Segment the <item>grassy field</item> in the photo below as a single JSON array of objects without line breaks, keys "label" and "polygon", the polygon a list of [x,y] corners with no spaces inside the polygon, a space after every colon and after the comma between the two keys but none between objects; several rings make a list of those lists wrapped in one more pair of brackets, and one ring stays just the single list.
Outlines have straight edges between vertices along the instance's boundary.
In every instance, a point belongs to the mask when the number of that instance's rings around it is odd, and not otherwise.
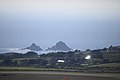
[{"label": "grassy field", "polygon": [[91,67],[97,67],[95,66],[102,67],[115,67],[113,68],[119,67],[120,69],[120,63],[106,63],[106,64],[94,65],[88,66]]},{"label": "grassy field", "polygon": [[[25,67],[0,67],[0,80],[57,80],[55,79],[60,80],[89,80],[87,79],[92,80],[120,80],[120,74],[118,73],[108,73],[100,72],[102,73],[96,72],[98,73],[94,72],[95,73],[91,72],[83,72],[77,71],[79,72],[69,71],[64,70],[66,69],[62,69],[46,68],[41,68]],[[115,67],[119,65],[120,64],[115,63],[113,64],[106,64],[96,65],[99,66],[104,67],[108,66],[115,65]],[[67,79],[63,79],[65,78],[67,77]],[[95,64],[94,66],[96,66]]]},{"label": "grassy field", "polygon": [[8,71],[10,72],[6,71],[8,72],[0,72],[0,80],[57,80],[55,79],[60,80],[120,80],[119,74],[115,74],[101,73],[84,73],[70,72],[51,72],[45,71],[47,72],[39,71]]},{"label": "grassy field", "polygon": [[[93,72],[95,73],[89,72],[73,72],[67,71],[66,73],[64,69],[60,69],[46,68],[41,68],[25,67],[0,67],[0,80],[57,80],[55,79],[60,80],[89,80],[87,79],[92,80],[120,80],[120,74],[118,73],[99,73],[97,72],[98,73]],[[68,79],[63,79],[66,78],[66,75]]]},{"label": "grassy field", "polygon": [[0,67],[0,71],[64,71],[64,69],[60,69],[50,68],[40,68],[28,67]]},{"label": "grassy field", "polygon": [[27,67],[0,67],[0,71],[57,71],[66,72],[64,71],[71,72],[102,72],[100,73],[105,72],[114,73],[118,72],[116,73],[120,72],[120,63],[110,63],[106,64],[94,65],[82,67],[77,67],[72,69],[70,68],[41,68]]}]

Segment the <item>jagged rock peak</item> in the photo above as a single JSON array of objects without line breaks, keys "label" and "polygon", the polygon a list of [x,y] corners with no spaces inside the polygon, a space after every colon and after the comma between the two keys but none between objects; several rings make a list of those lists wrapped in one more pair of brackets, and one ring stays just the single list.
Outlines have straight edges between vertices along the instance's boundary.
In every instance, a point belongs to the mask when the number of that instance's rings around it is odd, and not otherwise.
[{"label": "jagged rock peak", "polygon": [[31,43],[33,44],[29,47],[25,48],[26,49],[32,50],[35,51],[41,51],[42,49],[34,43]]},{"label": "jagged rock peak", "polygon": [[38,46],[34,43],[33,42],[31,46]]},{"label": "jagged rock peak", "polygon": [[60,41],[57,43],[56,44],[56,45],[52,47],[47,49],[48,50],[55,50],[64,51],[68,51],[73,50],[67,46],[64,42]]},{"label": "jagged rock peak", "polygon": [[57,43],[55,44],[57,45],[66,45],[64,42],[60,41]]}]

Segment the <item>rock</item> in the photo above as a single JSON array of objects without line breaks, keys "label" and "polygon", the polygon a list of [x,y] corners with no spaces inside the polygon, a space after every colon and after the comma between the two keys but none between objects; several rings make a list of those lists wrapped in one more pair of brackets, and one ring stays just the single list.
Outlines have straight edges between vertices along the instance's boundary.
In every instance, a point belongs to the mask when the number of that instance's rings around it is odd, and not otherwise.
[{"label": "rock", "polygon": [[42,49],[34,43],[29,47],[27,47],[23,49],[28,49],[34,51],[41,51]]},{"label": "rock", "polygon": [[47,49],[48,50],[53,50],[58,51],[56,50],[61,51],[68,51],[73,50],[67,46],[64,42],[60,41],[57,43],[56,44],[56,45],[52,47]]}]

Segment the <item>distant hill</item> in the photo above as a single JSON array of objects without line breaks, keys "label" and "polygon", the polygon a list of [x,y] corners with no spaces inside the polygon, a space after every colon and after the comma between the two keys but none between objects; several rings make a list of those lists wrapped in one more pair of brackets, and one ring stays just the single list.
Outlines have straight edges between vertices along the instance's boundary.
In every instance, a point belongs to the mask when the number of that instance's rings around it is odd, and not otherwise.
[{"label": "distant hill", "polygon": [[63,51],[68,51],[73,50],[67,46],[64,42],[60,41],[57,43],[56,44],[56,45],[50,48],[46,49],[47,50],[53,50],[58,51],[56,50]]},{"label": "distant hill", "polygon": [[43,49],[41,48],[34,43],[31,43],[33,44],[29,47],[24,48],[24,49],[28,49],[34,51],[41,51]]},{"label": "distant hill", "polygon": [[[47,68],[66,69],[68,70],[68,69],[77,71],[84,72],[84,71],[87,72],[115,72],[120,73],[120,46],[111,46],[107,48],[91,50],[90,49],[86,49],[86,51],[75,50],[69,51],[64,51],[66,50],[70,50],[70,48],[66,47],[66,44],[64,42],[60,41],[54,46],[48,49],[50,50],[54,50],[55,52],[49,52],[48,50],[48,53],[38,54],[39,51],[35,52],[36,51],[30,51],[26,53],[22,54],[23,53],[16,53],[12,52],[3,54],[0,54],[0,67],[7,66],[7,67],[11,66],[11,67],[15,66],[28,67]],[[30,48],[29,46],[27,49],[31,49],[31,48],[36,46],[36,44],[32,44]],[[56,50],[65,50],[63,51],[55,51]],[[3,67],[1,70],[3,71]],[[41,50],[40,52],[42,52]]]}]

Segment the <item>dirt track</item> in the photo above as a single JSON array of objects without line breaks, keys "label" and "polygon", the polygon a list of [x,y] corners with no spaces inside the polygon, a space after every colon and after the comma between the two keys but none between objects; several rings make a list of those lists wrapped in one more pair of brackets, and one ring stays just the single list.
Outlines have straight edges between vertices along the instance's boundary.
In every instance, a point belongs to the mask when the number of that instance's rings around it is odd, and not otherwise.
[{"label": "dirt track", "polygon": [[81,74],[77,73],[70,73],[64,72],[66,73],[62,72],[30,72],[24,71],[25,72],[20,72],[16,71],[18,72],[0,72],[0,80],[119,80],[114,78],[108,77],[108,75],[105,76],[104,74],[102,78],[102,74],[98,75],[99,76],[92,74],[86,74],[82,73],[84,74],[80,73]]}]

